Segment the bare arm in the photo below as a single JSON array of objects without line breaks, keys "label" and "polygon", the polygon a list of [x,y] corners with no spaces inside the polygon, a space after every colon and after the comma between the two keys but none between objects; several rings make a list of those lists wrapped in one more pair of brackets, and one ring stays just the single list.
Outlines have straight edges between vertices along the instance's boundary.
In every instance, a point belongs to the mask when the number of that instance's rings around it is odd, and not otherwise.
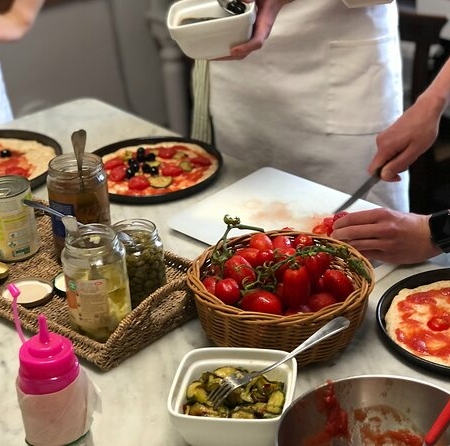
[{"label": "bare arm", "polygon": [[371,174],[375,169],[391,159],[383,169],[381,177],[387,181],[398,181],[400,172],[405,171],[416,159],[430,147],[437,138],[440,118],[450,102],[450,58],[444,65],[430,86],[419,96],[416,102],[399,117],[397,121],[377,136],[378,151],[367,168]]},{"label": "bare arm", "polygon": [[[242,59],[252,52],[260,49],[263,45],[265,41],[269,36],[276,18],[279,12],[283,6],[292,0],[255,0],[257,11],[256,19],[253,30],[253,34],[250,40],[242,44],[236,46],[231,49],[231,55],[221,60],[235,60]],[[251,3],[252,0],[243,0],[247,3]]]},{"label": "bare arm", "polygon": [[369,210],[350,213],[335,221],[332,237],[348,243],[353,246],[368,258],[396,264],[405,264],[420,263],[443,252],[433,244],[428,223],[429,216],[409,213],[403,213],[383,208]]},{"label": "bare arm", "polygon": [[21,39],[33,25],[37,16],[45,1],[46,0],[15,0],[9,10],[5,13],[0,15],[0,42],[9,42]]}]

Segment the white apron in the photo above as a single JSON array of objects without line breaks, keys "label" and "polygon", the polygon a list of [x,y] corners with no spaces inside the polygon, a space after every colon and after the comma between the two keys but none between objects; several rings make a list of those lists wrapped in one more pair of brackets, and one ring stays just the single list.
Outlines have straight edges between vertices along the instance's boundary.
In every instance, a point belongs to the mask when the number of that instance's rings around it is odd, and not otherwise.
[{"label": "white apron", "polygon": [[[215,61],[210,63],[210,110],[214,127],[215,143],[219,150],[258,166],[271,166],[351,194],[367,177],[367,165],[376,151],[375,137],[402,113],[402,86],[401,57],[397,27],[398,15],[396,3],[362,8],[348,8],[339,0],[296,0],[281,9],[270,36],[262,48],[241,61]],[[379,182],[365,199],[397,210],[408,211],[408,176],[406,172],[401,183]]]},{"label": "white apron", "polygon": [[1,66],[0,67],[0,124],[2,124],[11,121],[13,117],[10,105],[2,75]]}]

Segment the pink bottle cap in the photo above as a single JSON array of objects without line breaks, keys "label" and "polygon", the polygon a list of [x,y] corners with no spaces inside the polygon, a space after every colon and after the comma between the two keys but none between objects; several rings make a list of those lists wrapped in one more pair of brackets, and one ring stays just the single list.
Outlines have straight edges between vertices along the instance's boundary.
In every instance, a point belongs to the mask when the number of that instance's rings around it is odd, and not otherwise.
[{"label": "pink bottle cap", "polygon": [[36,395],[52,393],[61,390],[73,382],[79,374],[79,362],[73,350],[73,346],[70,340],[60,335],[48,331],[47,322],[45,316],[41,314],[38,319],[39,323],[39,333],[31,338],[22,345],[19,352],[19,359],[20,363],[18,379],[19,388],[26,394],[32,394]]}]

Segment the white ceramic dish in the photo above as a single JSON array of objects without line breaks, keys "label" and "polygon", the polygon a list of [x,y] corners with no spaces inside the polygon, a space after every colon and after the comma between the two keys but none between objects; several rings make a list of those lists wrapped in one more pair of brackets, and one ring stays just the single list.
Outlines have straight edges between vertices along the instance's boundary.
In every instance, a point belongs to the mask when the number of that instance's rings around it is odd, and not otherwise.
[{"label": "white ceramic dish", "polygon": [[[231,15],[222,9],[216,0],[180,0],[170,7],[167,18],[167,26],[172,39],[176,41],[182,51],[189,57],[195,59],[213,59],[228,56],[232,46],[242,43],[250,39],[254,22],[256,17],[255,3],[246,4],[246,12],[236,15]],[[187,20],[199,20],[204,20],[186,24],[181,24]]]},{"label": "white ceramic dish", "polygon": [[[247,348],[229,348],[214,347],[192,350],[182,360],[175,375],[168,397],[168,412],[173,425],[188,444],[192,446],[274,446],[277,429],[280,418],[252,420],[196,417],[182,414],[182,406],[185,401],[185,394],[187,386],[194,380],[199,378],[204,371],[211,371],[222,366],[240,366],[252,371],[261,369],[285,356],[286,352],[275,350]],[[295,358],[266,374],[268,379],[281,381],[285,383],[286,400],[283,411],[289,406],[293,399],[297,373],[297,364]]]},{"label": "white ceramic dish", "polygon": [[393,0],[342,0],[345,5],[350,8],[363,7],[373,6],[383,4],[393,3]]}]

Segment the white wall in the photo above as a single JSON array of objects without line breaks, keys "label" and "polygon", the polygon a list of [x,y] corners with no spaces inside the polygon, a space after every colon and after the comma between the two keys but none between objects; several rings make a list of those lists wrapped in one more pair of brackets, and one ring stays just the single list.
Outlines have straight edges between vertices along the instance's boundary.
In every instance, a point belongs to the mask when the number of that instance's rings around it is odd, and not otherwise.
[{"label": "white wall", "polygon": [[70,0],[43,9],[33,29],[20,42],[0,44],[0,60],[14,113],[16,117],[78,97],[95,97],[162,125],[166,124],[166,116],[158,50],[149,30],[146,15],[149,0]]}]

